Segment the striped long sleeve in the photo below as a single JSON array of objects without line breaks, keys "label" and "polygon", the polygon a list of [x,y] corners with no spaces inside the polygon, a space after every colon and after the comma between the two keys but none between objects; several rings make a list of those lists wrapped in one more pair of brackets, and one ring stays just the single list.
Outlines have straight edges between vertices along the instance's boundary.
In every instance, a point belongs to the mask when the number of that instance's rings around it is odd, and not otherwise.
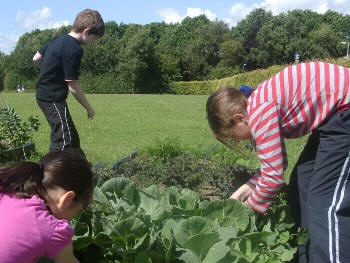
[{"label": "striped long sleeve", "polygon": [[289,66],[270,79],[265,81],[258,86],[249,99],[247,109],[249,126],[256,145],[256,151],[261,163],[260,176],[250,181],[256,185],[255,191],[249,197],[247,202],[250,207],[261,213],[265,213],[272,201],[283,185],[284,179],[284,171],[287,166],[287,156],[284,143],[284,138],[295,138],[300,137],[317,128],[332,114],[350,108],[349,69],[341,66],[319,62],[313,62]]}]

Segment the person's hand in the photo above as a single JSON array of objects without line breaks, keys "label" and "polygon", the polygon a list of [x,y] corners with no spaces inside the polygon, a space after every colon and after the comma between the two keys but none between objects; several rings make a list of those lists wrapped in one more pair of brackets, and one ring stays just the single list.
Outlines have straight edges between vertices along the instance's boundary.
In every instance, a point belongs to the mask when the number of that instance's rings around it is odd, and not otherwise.
[{"label": "person's hand", "polygon": [[246,201],[246,200],[255,189],[255,186],[253,184],[247,183],[245,184],[244,184],[233,193],[230,197],[230,199],[233,199],[238,200],[242,202]]},{"label": "person's hand", "polygon": [[88,119],[92,120],[95,114],[94,110],[92,108],[87,110]]}]

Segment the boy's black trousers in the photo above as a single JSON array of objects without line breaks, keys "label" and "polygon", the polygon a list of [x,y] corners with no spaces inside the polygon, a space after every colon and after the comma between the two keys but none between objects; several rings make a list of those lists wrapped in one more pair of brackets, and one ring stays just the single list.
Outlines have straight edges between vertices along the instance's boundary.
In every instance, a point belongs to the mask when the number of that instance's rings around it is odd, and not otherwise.
[{"label": "boy's black trousers", "polygon": [[64,149],[69,147],[74,148],[80,148],[80,140],[79,136],[68,109],[66,102],[48,102],[36,99],[38,104],[45,116],[48,122],[51,129],[50,140],[50,151],[63,151]]},{"label": "boy's black trousers", "polygon": [[325,262],[344,263],[350,262],[350,184],[349,180],[350,164],[350,110],[335,114],[330,119],[311,134],[294,168],[290,179],[289,188],[289,201],[293,214],[299,225],[308,229],[309,235],[309,241],[299,248],[298,262],[327,263]]}]

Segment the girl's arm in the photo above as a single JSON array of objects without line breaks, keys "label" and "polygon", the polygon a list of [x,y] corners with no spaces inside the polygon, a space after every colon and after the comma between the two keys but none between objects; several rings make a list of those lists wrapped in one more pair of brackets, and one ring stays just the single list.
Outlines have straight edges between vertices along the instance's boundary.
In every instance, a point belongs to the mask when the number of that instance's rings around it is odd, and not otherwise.
[{"label": "girl's arm", "polygon": [[246,200],[255,189],[255,185],[252,184],[248,182],[244,184],[235,191],[230,197],[230,199],[233,199],[238,200],[242,202],[246,201]]},{"label": "girl's arm", "polygon": [[55,255],[54,262],[57,263],[79,263],[79,262],[76,258],[73,253],[73,248],[72,244],[70,244],[68,245],[62,249],[62,250],[56,257]]}]

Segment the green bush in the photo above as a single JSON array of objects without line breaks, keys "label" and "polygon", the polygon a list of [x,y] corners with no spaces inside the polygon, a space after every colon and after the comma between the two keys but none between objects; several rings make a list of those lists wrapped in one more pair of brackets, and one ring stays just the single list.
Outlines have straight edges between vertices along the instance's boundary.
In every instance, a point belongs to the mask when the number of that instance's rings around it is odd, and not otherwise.
[{"label": "green bush", "polygon": [[10,90],[16,90],[18,84],[21,84],[23,80],[22,76],[21,76],[15,72],[11,71],[8,71],[5,76],[5,81],[4,79],[5,85],[5,89]]},{"label": "green bush", "polygon": [[231,77],[224,78],[217,80],[198,81],[180,82],[175,82],[171,83],[170,88],[170,92],[175,94],[182,95],[207,95],[211,94],[216,90],[225,85],[230,85],[236,87],[244,85],[248,85],[255,86],[279,72],[285,66],[273,66],[266,69],[261,69],[249,72],[242,73],[235,75]]},{"label": "green bush", "polygon": [[8,71],[5,75],[4,82],[4,86],[6,90],[16,90],[18,84],[19,85],[24,85],[26,89],[35,89],[38,78],[38,76],[37,76],[33,79],[29,79],[25,78],[17,73],[13,71]]},{"label": "green bush", "polygon": [[[17,114],[13,108],[7,106],[7,107],[0,109],[0,160],[3,161],[6,159],[6,153],[12,150],[31,142],[33,133],[38,131],[40,124],[37,116],[34,115],[29,117],[27,121],[22,121],[21,117]],[[11,159],[20,159],[26,156],[15,156]]]},{"label": "green bush", "polygon": [[80,78],[80,82],[82,87],[86,93],[97,94],[127,94],[132,93],[131,89],[124,83],[120,80],[116,74],[110,73],[105,74],[101,75],[94,75],[90,73],[83,73]]},{"label": "green bush", "polygon": [[206,81],[193,81],[187,82],[183,81],[179,82],[171,82],[169,85],[169,92],[174,94],[181,95],[203,95],[210,94],[216,89],[214,89],[216,81],[214,80],[210,80]]},{"label": "green bush", "polygon": [[[227,84],[235,87],[239,87],[243,85],[249,85],[255,87],[262,82],[270,78],[276,74],[288,65],[275,65],[264,69],[260,69],[248,72],[241,73],[230,77],[224,78],[217,80],[198,81],[180,82],[174,82],[170,84],[170,93],[181,95],[207,95],[211,94],[216,90],[222,87]],[[350,67],[350,60],[345,58],[339,59],[319,59],[314,61],[324,61],[335,64],[341,65],[346,67]]]}]

